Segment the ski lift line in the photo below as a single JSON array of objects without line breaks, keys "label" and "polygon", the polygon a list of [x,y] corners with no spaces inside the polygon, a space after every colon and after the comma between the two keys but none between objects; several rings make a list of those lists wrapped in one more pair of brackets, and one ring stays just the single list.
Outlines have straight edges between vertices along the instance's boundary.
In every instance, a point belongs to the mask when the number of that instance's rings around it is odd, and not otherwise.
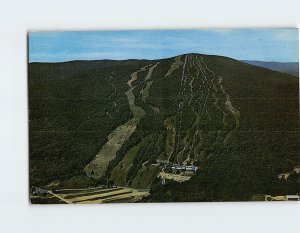
[{"label": "ski lift line", "polygon": [[[178,161],[178,152],[177,154],[178,148],[178,141],[180,136],[182,123],[183,109],[183,101],[181,100],[179,104],[178,112],[180,112],[179,118],[179,122],[178,133],[176,135],[176,143],[174,151],[175,153],[177,163]],[[185,80],[187,79],[187,77],[185,73],[185,68],[189,58],[188,55],[186,55],[184,67],[183,65],[183,72],[181,84],[181,91],[180,95],[183,95],[184,88],[182,91],[182,86],[183,82],[186,83],[182,80]],[[184,78],[185,76],[185,79]]]}]

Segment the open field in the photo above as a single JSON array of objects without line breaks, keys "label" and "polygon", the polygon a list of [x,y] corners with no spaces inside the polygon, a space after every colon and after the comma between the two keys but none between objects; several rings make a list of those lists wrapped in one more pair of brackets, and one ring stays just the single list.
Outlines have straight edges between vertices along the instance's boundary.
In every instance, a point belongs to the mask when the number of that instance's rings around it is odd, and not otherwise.
[{"label": "open field", "polygon": [[187,181],[192,177],[190,176],[182,175],[178,174],[174,174],[162,172],[161,171],[158,175],[159,177],[171,180],[173,180],[180,183],[183,182]]},{"label": "open field", "polygon": [[126,200],[126,202],[134,202],[138,201],[144,197],[149,195],[149,192],[144,190],[140,191],[139,190],[125,187],[118,187],[114,188],[109,188],[89,189],[86,191],[77,192],[79,191],[69,192],[65,193],[56,191],[57,192],[49,191],[49,194],[64,203],[71,204],[92,204],[109,203],[120,202]]}]

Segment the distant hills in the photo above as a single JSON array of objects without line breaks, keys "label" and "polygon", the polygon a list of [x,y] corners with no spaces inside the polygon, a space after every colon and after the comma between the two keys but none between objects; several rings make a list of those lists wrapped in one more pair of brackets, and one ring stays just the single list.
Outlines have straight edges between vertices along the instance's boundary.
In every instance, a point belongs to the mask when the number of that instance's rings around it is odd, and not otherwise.
[{"label": "distant hills", "polygon": [[[159,60],[93,61],[77,61],[61,63],[32,63],[28,65],[30,167],[30,186],[46,188],[54,183],[59,184],[59,188],[81,188],[92,187],[110,182],[122,187],[150,190],[150,195],[143,201],[152,202],[191,201],[249,201],[257,194],[283,195],[300,193],[300,173],[298,167],[300,163],[299,94],[299,80],[293,76],[252,65],[226,57],[192,53]],[[175,180],[168,180],[163,184],[158,175],[164,168],[162,163],[194,164],[200,169],[187,181],[180,183]]]},{"label": "distant hills", "polygon": [[270,62],[256,61],[242,60],[242,62],[253,65],[265,68],[276,71],[289,74],[296,76],[299,76],[299,63],[297,62]]}]

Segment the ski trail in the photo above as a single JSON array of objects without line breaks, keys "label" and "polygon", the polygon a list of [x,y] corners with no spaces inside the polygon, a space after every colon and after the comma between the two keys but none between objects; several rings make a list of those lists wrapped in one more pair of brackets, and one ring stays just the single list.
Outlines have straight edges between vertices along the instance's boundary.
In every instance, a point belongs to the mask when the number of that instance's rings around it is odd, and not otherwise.
[{"label": "ski trail", "polygon": [[[179,115],[179,125],[177,133],[176,131],[175,143],[173,151],[174,154],[176,159],[175,159],[178,164],[178,153],[177,155],[178,147],[178,141],[180,137],[180,132],[182,123],[182,119],[183,111],[182,112],[183,105],[183,101],[181,98],[178,107],[177,112]],[[178,97],[179,99],[181,95],[182,96],[184,80],[186,78],[185,75],[185,70],[188,57],[188,55],[186,55],[183,67],[182,76],[181,81],[180,90],[178,94]]]},{"label": "ski trail", "polygon": [[151,66],[151,64],[146,66],[145,66],[140,69],[141,70],[136,71],[131,74],[131,78],[127,83],[127,84],[130,88],[134,87],[132,85],[132,83],[138,79],[138,73],[146,70],[147,67]]},{"label": "ski trail", "polygon": [[185,160],[190,161],[190,156],[192,151],[193,151],[196,138],[198,135],[199,131],[198,128],[193,136],[192,142],[188,153],[187,155],[187,159]]},{"label": "ski trail", "polygon": [[185,75],[185,69],[187,61],[188,55],[186,55],[183,67],[182,78],[181,79],[180,90],[178,94],[179,97],[182,93],[182,89]]},{"label": "ski trail", "polygon": [[[230,136],[240,125],[240,113],[238,109],[234,106],[231,100],[231,96],[227,93],[223,85],[222,86],[223,81],[223,77],[219,76],[218,82],[219,88],[221,91],[226,97],[225,103],[224,104],[226,109],[233,117],[235,121],[235,127],[227,133],[223,142],[225,144],[226,144]],[[214,75],[215,78],[217,76],[214,71],[210,70],[207,65],[204,61],[202,57],[201,60],[201,62],[205,65],[206,69]],[[224,123],[224,119],[223,117],[223,121]]]},{"label": "ski trail", "polygon": [[[188,82],[188,78],[191,77],[190,72],[190,68],[192,67],[191,62],[192,64],[192,56],[191,54],[188,58],[187,62],[186,71],[185,77],[183,83],[183,89],[181,93],[181,97],[182,101],[181,110],[180,118],[179,118],[180,123],[178,133],[179,131],[178,137],[179,137],[178,141],[179,140],[182,134],[181,133],[182,124],[183,112],[184,112],[183,109],[184,104],[186,101],[185,99],[187,83]],[[178,156],[183,153],[186,149],[186,143],[183,143],[183,149],[177,153],[177,159],[178,161]],[[182,141],[186,141],[185,139]]]},{"label": "ski trail", "polygon": [[[111,86],[113,90],[109,95],[109,100],[111,100],[113,96],[116,92],[117,89],[116,88],[113,82],[111,82],[111,80],[113,76],[114,75],[109,76],[108,78],[106,77],[105,79],[110,86]],[[117,105],[115,101],[113,101],[114,107],[118,106]],[[105,113],[111,118],[112,118],[110,114],[108,113],[110,112]]]},{"label": "ski trail", "polygon": [[175,62],[173,63],[172,64],[170,68],[167,73],[166,73],[164,77],[166,77],[171,76],[171,75],[174,71],[178,69],[184,64],[181,60],[181,56],[177,56],[176,58],[175,56]]},{"label": "ski trail", "polygon": [[[190,72],[188,69],[188,76],[192,77],[191,78],[191,79],[188,84],[189,87],[190,97],[188,101],[188,105],[191,105],[191,102],[194,96],[193,89],[193,83],[195,79],[195,76],[190,74]],[[190,69],[194,67],[194,65],[193,67],[194,59],[192,55],[191,54],[191,59],[189,67]]]},{"label": "ski trail", "polygon": [[[112,92],[110,93],[108,98],[110,99],[108,100],[111,100],[116,91],[116,87],[115,86],[111,80],[113,76],[113,72],[112,71],[112,75],[108,77],[105,77],[105,79],[107,82],[112,88]],[[110,113],[108,109],[106,112],[106,114],[110,119],[114,119],[113,118]],[[114,105],[115,108],[117,105],[115,101],[112,102]]]},{"label": "ski trail", "polygon": [[205,80],[207,85],[208,85],[208,89],[207,94],[206,94],[204,103],[201,111],[200,118],[200,120],[202,116],[208,100],[208,98],[211,93],[211,89],[212,87],[209,82],[207,76],[206,78],[207,73],[204,68],[203,66],[202,68],[202,65],[199,61],[198,65],[200,69],[200,71]]},{"label": "ski trail", "polygon": [[146,81],[152,78],[152,74],[154,70],[160,62],[157,62],[155,65],[150,68],[146,77],[145,76],[145,81]]},{"label": "ski trail", "polygon": [[135,105],[135,96],[133,92],[136,86],[134,86],[130,88],[125,94],[127,97],[127,98],[131,112],[132,112],[134,117],[133,119],[139,120],[141,118],[145,115],[145,111],[140,107]]},{"label": "ski trail", "polygon": [[114,159],[118,150],[120,149],[124,142],[128,140],[130,136],[134,131],[136,127],[136,123],[134,119],[131,119],[124,124],[119,126],[111,133],[108,136],[107,142],[105,143],[97,154],[93,161],[90,162],[84,169],[88,176],[95,178],[99,178],[105,173],[110,161]]},{"label": "ski trail", "polygon": [[136,81],[138,77],[137,75],[139,74],[137,73],[143,70],[138,70],[140,71],[137,71],[131,74],[131,78],[127,83],[127,84],[131,89],[132,87],[132,82]]},{"label": "ski trail", "polygon": [[145,71],[148,66],[146,66],[137,71],[136,71],[131,74],[131,79],[127,83],[129,89],[125,93],[128,102],[132,113],[134,117],[130,119],[124,124],[119,126],[113,131],[108,135],[107,141],[102,147],[95,157],[84,169],[84,170],[88,176],[97,179],[101,178],[106,171],[110,161],[116,157],[116,154],[125,142],[129,139],[131,135],[135,130],[140,119],[144,116],[145,112],[142,108],[135,105],[135,97],[133,91],[136,86],[132,86],[132,82],[136,80],[138,72]]},{"label": "ski trail", "polygon": [[149,69],[147,76],[145,77],[145,81],[147,81],[146,87],[140,92],[142,96],[142,101],[145,102],[146,102],[146,99],[149,95],[149,91],[154,81],[152,80],[153,81],[148,81],[152,78],[152,74],[154,70],[160,62],[157,63]]},{"label": "ski trail", "polygon": [[[195,111],[194,107],[192,106],[191,105],[191,102],[194,97],[193,87],[193,83],[195,79],[194,75],[193,77],[192,75],[192,79],[189,84],[190,85],[190,89],[191,97],[189,101],[189,104],[191,107],[196,117],[196,119],[192,127],[195,128],[196,128],[195,133],[194,133],[192,141],[190,145],[186,160],[185,159],[184,163],[190,162],[191,158],[191,154],[194,148],[195,142],[199,132],[199,124],[198,126],[199,121],[201,118],[198,113],[199,112]],[[199,78],[200,71],[196,65],[196,57],[192,56],[192,62],[193,66],[196,70],[196,79],[200,79]]]},{"label": "ski trail", "polygon": [[[190,161],[190,156],[194,148],[195,142],[197,137],[199,133],[199,122],[201,119],[205,111],[208,99],[210,94],[210,90],[211,88],[209,86],[208,91],[205,97],[205,100],[201,109],[200,114],[196,111],[195,111],[194,107],[192,107],[192,111],[193,111],[196,117],[196,119],[194,123],[193,124],[192,128],[195,128],[195,132],[191,141],[191,143],[189,143],[189,148],[187,154],[187,156],[185,162]],[[190,67],[194,68],[193,64],[195,64],[199,66],[199,69],[197,66],[195,67],[197,72],[196,76],[198,80],[201,70],[202,76],[206,79],[206,83],[209,84],[208,80],[206,76],[207,74],[204,69],[197,63],[197,57],[191,56]],[[190,86],[191,95],[192,95],[190,100],[189,103],[193,97],[193,87],[191,86],[195,79],[195,77],[191,76],[192,79],[189,84]],[[184,151],[182,149],[182,151],[177,154],[179,154]],[[199,105],[201,104],[199,101]],[[199,95],[198,100],[200,97]],[[186,71],[189,72],[189,70]],[[202,94],[204,94],[203,91]]]},{"label": "ski trail", "polygon": [[[199,77],[199,69],[196,68],[197,72],[196,77],[192,76],[191,76],[192,78],[190,82],[189,83],[191,96],[188,102],[189,104],[190,106],[191,104],[191,102],[194,97],[194,94],[193,87],[194,89],[193,85],[195,78],[198,79]],[[195,62],[194,59],[193,62]]]},{"label": "ski trail", "polygon": [[[211,80],[212,86],[214,90],[213,94],[212,92],[212,97],[213,97],[215,101],[214,100],[214,105],[222,112],[223,116],[223,123],[226,127],[228,125],[226,119],[228,114],[225,112],[219,103],[220,98],[217,95],[217,94],[220,88],[221,92],[225,95],[226,94],[225,90],[221,84],[223,80],[222,78],[217,81],[218,85],[219,85],[219,89],[218,88],[215,83],[215,80],[216,74],[211,70],[207,67],[206,62],[205,64],[202,57],[201,58],[201,62],[198,60],[199,62],[204,64],[206,69],[208,69],[210,73],[212,73],[214,78]],[[204,70],[204,67],[203,68]],[[206,73],[207,75],[207,72]]]}]

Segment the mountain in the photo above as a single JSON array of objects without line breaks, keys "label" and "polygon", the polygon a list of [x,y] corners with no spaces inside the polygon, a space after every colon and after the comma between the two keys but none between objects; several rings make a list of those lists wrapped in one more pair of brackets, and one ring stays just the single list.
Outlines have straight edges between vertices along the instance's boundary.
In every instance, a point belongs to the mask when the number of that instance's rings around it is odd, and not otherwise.
[{"label": "mountain", "polygon": [[[255,66],[226,57],[197,54],[184,54],[179,56],[160,60],[92,61],[77,61],[61,63],[30,63],[28,71],[29,105],[30,180],[30,186],[45,187],[55,181],[63,188],[80,188],[96,186],[109,181],[121,187],[131,187],[137,189],[150,189],[150,195],[142,200],[148,202],[185,201],[236,201],[249,200],[258,194],[281,195],[300,193],[300,176],[297,169],[300,164],[299,97],[299,81],[296,77]],[[167,179],[162,186],[162,178],[158,177],[168,163],[198,166],[198,170],[184,182],[177,182],[177,178]]]},{"label": "mountain", "polygon": [[266,68],[272,70],[276,71],[293,75],[299,77],[299,63],[297,62],[270,62],[254,61],[242,60],[242,62],[253,65]]}]

